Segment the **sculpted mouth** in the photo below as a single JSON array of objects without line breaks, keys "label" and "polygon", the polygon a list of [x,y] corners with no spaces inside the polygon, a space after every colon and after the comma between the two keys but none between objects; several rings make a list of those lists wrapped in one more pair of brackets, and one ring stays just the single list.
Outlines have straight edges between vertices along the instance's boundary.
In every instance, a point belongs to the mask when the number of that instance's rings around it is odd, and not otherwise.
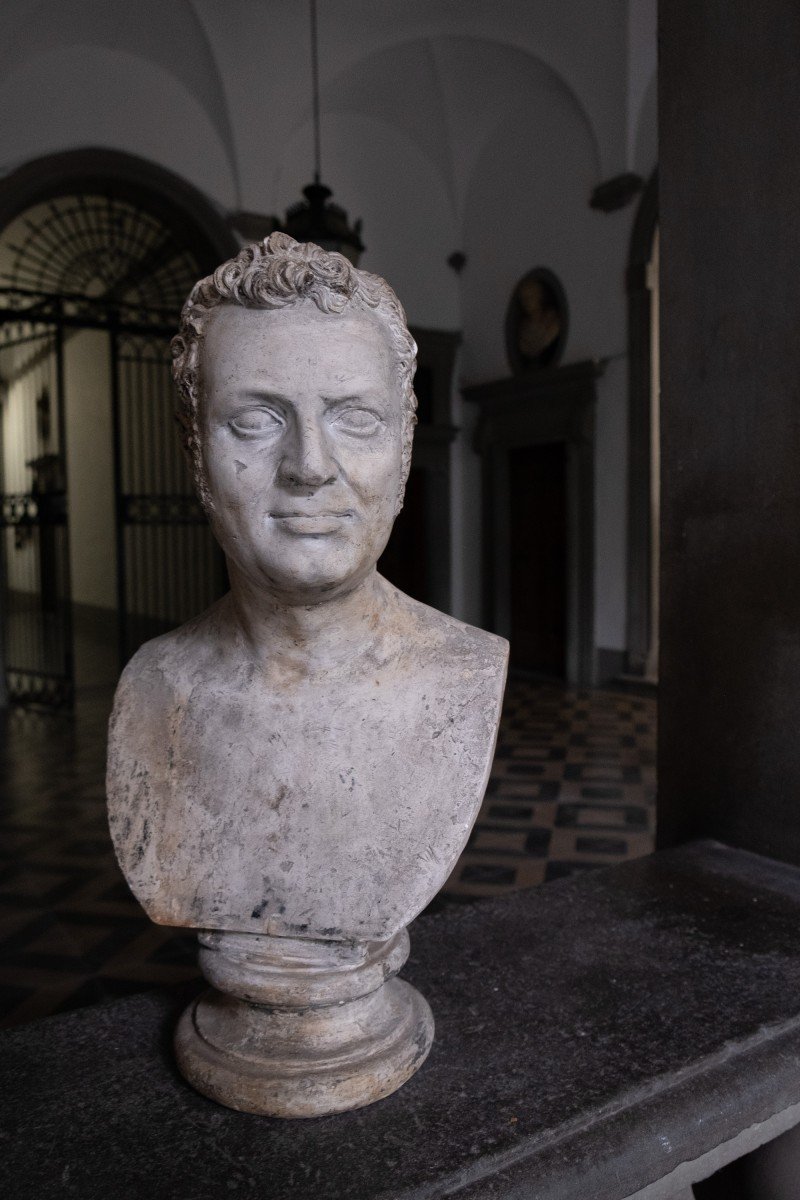
[{"label": "sculpted mouth", "polygon": [[352,510],[348,509],[346,510],[324,510],[317,512],[311,512],[300,510],[292,510],[271,512],[269,515],[272,519],[306,519],[310,520],[319,519],[342,519],[354,516]]},{"label": "sculpted mouth", "polygon": [[307,512],[300,510],[288,510],[269,513],[269,518],[277,523],[286,533],[297,536],[322,537],[340,532],[343,526],[354,517],[353,510],[326,510],[318,512]]}]

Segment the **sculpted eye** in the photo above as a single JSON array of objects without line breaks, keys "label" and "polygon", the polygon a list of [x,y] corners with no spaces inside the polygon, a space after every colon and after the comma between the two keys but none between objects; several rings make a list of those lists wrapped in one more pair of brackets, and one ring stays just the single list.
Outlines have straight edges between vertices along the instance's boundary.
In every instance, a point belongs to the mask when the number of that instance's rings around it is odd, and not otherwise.
[{"label": "sculpted eye", "polygon": [[334,424],[340,429],[347,433],[358,435],[367,435],[376,431],[382,423],[380,418],[370,410],[362,408],[348,408],[338,412],[334,419]]},{"label": "sculpted eye", "polygon": [[229,427],[240,436],[257,436],[275,432],[282,427],[283,423],[279,415],[268,409],[258,408],[239,413],[229,421]]}]

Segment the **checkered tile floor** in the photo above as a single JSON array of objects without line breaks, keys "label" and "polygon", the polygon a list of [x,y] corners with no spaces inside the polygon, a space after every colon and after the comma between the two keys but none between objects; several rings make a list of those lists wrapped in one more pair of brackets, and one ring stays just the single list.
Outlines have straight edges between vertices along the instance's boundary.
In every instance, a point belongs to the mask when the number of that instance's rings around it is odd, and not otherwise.
[{"label": "checkered tile floor", "polygon": [[511,680],[508,686],[498,746],[485,801],[469,843],[446,887],[449,893],[471,897],[492,895],[507,888],[529,886],[583,870],[646,854],[653,848],[655,808],[655,742],[656,702],[652,697],[610,692],[577,692],[554,686]]},{"label": "checkered tile floor", "polygon": [[[83,696],[74,715],[50,715],[17,708],[0,717],[0,1025],[10,1025],[158,985],[180,983],[196,977],[194,936],[151,925],[134,901],[116,865],[106,826],[103,785],[105,732],[110,696],[101,691]],[[467,848],[436,903],[474,899],[647,853],[653,841],[655,701],[651,698],[606,692],[578,693],[560,687],[512,680],[509,685],[499,744],[486,799]]]}]

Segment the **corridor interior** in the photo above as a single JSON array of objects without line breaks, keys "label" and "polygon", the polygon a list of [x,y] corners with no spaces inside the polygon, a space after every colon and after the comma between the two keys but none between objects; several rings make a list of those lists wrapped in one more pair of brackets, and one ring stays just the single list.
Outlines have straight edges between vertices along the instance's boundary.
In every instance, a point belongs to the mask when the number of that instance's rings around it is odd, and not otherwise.
[{"label": "corridor interior", "polygon": [[[80,689],[74,712],[52,712],[14,705],[0,716],[0,1022],[9,1026],[162,985],[191,984],[197,977],[194,934],[151,924],[128,889],[113,855],[105,812],[104,768],[106,727],[112,696],[107,688]],[[512,889],[533,886],[648,853],[653,847],[654,823],[656,700],[646,691],[581,691],[513,676],[508,685],[499,741],[484,804],[468,844],[434,906],[471,902]]]}]

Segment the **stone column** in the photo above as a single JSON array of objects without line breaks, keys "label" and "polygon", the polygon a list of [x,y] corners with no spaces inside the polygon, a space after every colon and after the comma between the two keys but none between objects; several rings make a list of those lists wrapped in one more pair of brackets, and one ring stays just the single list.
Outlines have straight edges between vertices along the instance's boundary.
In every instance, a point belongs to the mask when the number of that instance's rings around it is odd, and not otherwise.
[{"label": "stone column", "polygon": [[662,342],[662,535],[658,838],[663,846],[704,835],[800,864],[800,252],[800,157],[796,150],[800,105],[800,7],[795,0],[771,0],[756,8],[747,0],[669,0],[660,12],[660,177]]}]

